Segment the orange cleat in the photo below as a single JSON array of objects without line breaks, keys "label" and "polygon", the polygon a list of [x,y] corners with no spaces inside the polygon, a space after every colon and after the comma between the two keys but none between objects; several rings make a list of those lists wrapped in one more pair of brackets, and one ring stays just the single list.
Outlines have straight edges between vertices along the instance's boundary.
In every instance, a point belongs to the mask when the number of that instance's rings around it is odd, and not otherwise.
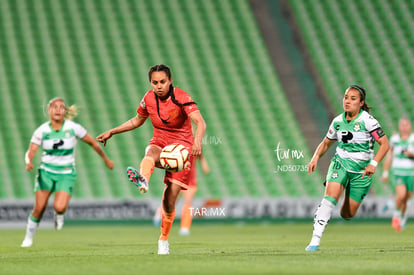
[{"label": "orange cleat", "polygon": [[393,217],[392,220],[392,226],[396,232],[400,232],[402,231],[400,219],[396,217]]}]

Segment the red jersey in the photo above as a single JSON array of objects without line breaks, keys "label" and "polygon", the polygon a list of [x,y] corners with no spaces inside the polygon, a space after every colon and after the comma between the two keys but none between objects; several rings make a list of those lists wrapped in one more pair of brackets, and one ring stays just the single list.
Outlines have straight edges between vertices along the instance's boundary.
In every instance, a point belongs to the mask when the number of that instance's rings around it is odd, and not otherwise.
[{"label": "red jersey", "polygon": [[[144,96],[137,110],[138,114],[143,117],[149,117],[153,126],[153,139],[158,139],[169,140],[170,143],[175,142],[183,144],[184,146],[191,147],[193,143],[193,138],[191,122],[189,116],[193,112],[198,111],[196,104],[193,104],[185,106],[178,106],[172,101],[171,96],[164,100],[160,100],[158,97],[159,111],[159,116],[157,110],[157,100],[153,90],[149,90]],[[193,101],[189,95],[189,94],[182,90],[174,87],[174,94],[176,101],[182,104]],[[164,120],[168,122],[167,124],[163,123],[160,117]]]}]

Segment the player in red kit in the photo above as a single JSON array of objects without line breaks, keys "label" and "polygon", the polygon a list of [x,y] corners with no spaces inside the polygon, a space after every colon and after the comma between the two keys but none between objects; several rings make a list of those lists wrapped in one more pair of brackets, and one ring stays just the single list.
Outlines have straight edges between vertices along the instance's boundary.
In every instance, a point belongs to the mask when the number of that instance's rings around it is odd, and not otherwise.
[{"label": "player in red kit", "polygon": [[[108,139],[117,134],[135,129],[141,126],[146,120],[149,117],[153,125],[153,137],[150,142],[145,151],[145,155],[141,162],[139,171],[130,167],[127,172],[130,180],[139,186],[139,190],[143,193],[148,191],[148,183],[155,167],[162,168],[159,161],[162,148],[171,143],[179,143],[187,147],[190,152],[190,162],[193,162],[194,158],[200,155],[202,150],[202,139],[205,133],[206,125],[204,120],[196,104],[186,92],[172,85],[172,77],[170,68],[164,64],[151,66],[148,74],[150,82],[153,88],[145,94],[138,107],[137,111],[137,115],[121,125],[110,130],[98,136],[97,140],[105,145]],[[161,255],[169,254],[168,236],[175,216],[175,205],[177,198],[181,191],[187,189],[190,173],[190,169],[185,169],[181,171],[174,173],[166,171],[164,180],[165,186],[162,201],[161,235],[158,242],[158,254]],[[193,138],[191,122],[192,120],[196,126],[196,132]]]},{"label": "player in red kit", "polygon": [[[203,154],[202,154],[197,157],[195,157],[190,169],[190,173],[188,181],[188,186],[187,190],[182,190],[183,200],[183,204],[181,212],[181,224],[179,234],[183,236],[190,235],[190,228],[192,223],[193,215],[193,201],[197,191],[197,171],[196,164],[197,160],[200,162],[203,173],[208,174],[210,170],[210,168],[206,159]],[[153,219],[154,226],[159,226],[161,221],[162,213],[162,205],[155,212]]]}]

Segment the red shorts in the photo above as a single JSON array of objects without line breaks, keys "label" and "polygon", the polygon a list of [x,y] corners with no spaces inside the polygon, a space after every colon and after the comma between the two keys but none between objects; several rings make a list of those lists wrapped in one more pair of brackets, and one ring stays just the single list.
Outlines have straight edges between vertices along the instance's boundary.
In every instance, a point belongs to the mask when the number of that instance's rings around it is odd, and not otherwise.
[{"label": "red shorts", "polygon": [[[174,183],[182,187],[182,189],[188,189],[188,186],[192,186],[190,182],[195,182],[192,179],[192,174],[195,174],[195,157],[190,154],[189,159],[191,165],[189,169],[185,169],[179,172],[171,172],[165,171],[164,183],[166,184],[170,183]],[[150,142],[150,145],[154,145],[158,147],[163,148],[167,145],[173,143],[177,143],[176,140],[170,140],[163,138],[164,139],[153,137]],[[180,143],[186,147],[191,152],[191,149],[188,144],[183,143],[178,141]]]},{"label": "red shorts", "polygon": [[189,176],[188,185],[189,187],[193,187],[193,188],[197,186],[197,178],[196,173],[197,175],[196,166],[196,160],[197,158],[193,156],[193,160],[191,164],[190,172]]}]

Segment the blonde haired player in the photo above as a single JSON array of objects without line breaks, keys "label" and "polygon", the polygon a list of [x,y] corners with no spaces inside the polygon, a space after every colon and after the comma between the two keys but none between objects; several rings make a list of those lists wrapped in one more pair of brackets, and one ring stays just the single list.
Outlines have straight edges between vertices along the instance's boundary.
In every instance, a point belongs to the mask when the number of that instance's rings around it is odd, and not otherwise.
[{"label": "blonde haired player", "polygon": [[[148,91],[144,96],[137,109],[137,116],[118,126],[98,136],[97,140],[105,144],[113,135],[132,130],[141,126],[149,116],[153,126],[153,137],[150,142],[145,151],[145,156],[141,161],[139,171],[131,167],[127,168],[127,174],[130,181],[137,186],[142,193],[148,192],[148,183],[155,167],[162,168],[159,162],[162,148],[173,143],[180,143],[189,149],[190,153],[190,161],[193,165],[194,156],[200,156],[202,149],[202,139],[205,133],[206,127],[205,121],[196,105],[192,100],[188,93],[172,85],[172,76],[170,68],[163,64],[152,66],[148,73],[149,80],[153,89]],[[186,169],[174,173],[166,171],[164,179],[165,186],[162,201],[161,235],[158,241],[158,255],[168,255],[170,252],[168,238],[171,227],[174,220],[176,211],[175,206],[178,196],[182,190],[188,189],[188,181],[190,169]],[[191,120],[197,127],[195,136],[193,136],[191,125]]]},{"label": "blonde haired player", "polygon": [[40,166],[35,182],[35,201],[33,209],[28,219],[25,237],[21,245],[23,247],[30,247],[33,243],[33,239],[51,194],[55,193],[53,206],[55,211],[55,228],[58,230],[62,229],[64,221],[64,215],[70,200],[75,182],[76,177],[75,160],[75,148],[78,138],[89,144],[101,157],[109,169],[113,169],[114,163],[105,154],[99,145],[87,132],[81,125],[72,121],[77,114],[76,106],[73,105],[67,108],[62,98],[53,98],[48,102],[47,109],[49,117],[49,121],[44,123],[37,128],[33,134],[30,143],[29,148],[25,156],[26,170],[31,171],[34,166],[32,161],[39,147],[42,147],[43,153]]},{"label": "blonde haired player", "polygon": [[414,186],[414,133],[411,132],[411,123],[409,119],[402,117],[399,122],[399,132],[391,136],[390,141],[391,147],[384,162],[383,169],[382,180],[387,183],[389,179],[389,169],[391,166],[391,184],[395,192],[395,208],[392,220],[392,226],[397,233],[405,229],[407,218],[407,203],[413,192]]},{"label": "blonde haired player", "polygon": [[[338,142],[336,153],[331,162],[326,178],[326,183],[325,194],[315,213],[314,220],[312,238],[305,251],[318,251],[322,235],[330,219],[331,214],[339,199],[342,193],[345,192],[344,201],[341,210],[341,217],[347,220],[355,216],[360,205],[367,194],[372,183],[372,176],[375,172],[378,164],[385,156],[389,148],[388,140],[377,120],[367,112],[370,110],[366,103],[366,92],[363,87],[356,85],[352,85],[346,89],[343,100],[343,104],[344,112],[333,119],[326,136],[317,148],[308,166],[308,173],[311,174],[316,169],[319,158],[336,142]],[[375,156],[373,148],[374,142],[378,142],[380,147]]]}]

